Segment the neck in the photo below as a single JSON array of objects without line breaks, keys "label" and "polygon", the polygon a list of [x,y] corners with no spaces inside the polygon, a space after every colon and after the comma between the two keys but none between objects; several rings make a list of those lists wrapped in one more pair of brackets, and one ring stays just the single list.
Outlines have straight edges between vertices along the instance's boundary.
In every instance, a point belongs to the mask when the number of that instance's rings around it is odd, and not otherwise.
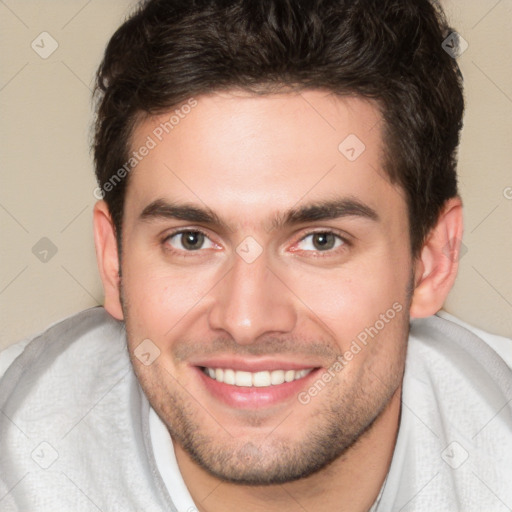
[{"label": "neck", "polygon": [[359,440],[340,457],[324,469],[306,478],[280,485],[264,486],[248,486],[238,485],[219,480],[198,466],[178,444],[174,443],[177,461],[184,480],[199,512],[232,512],[242,510],[249,512],[286,512],[310,510],[321,510],[325,512],[367,512],[376,500],[390,466],[399,426],[401,395],[401,386],[395,393],[384,410],[371,427]]}]

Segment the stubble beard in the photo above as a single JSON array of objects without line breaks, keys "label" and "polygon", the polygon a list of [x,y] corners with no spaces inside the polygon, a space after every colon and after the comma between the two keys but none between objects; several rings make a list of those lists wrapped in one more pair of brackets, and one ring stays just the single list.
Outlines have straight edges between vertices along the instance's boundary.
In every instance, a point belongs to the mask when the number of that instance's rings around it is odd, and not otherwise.
[{"label": "stubble beard", "polygon": [[[339,379],[330,382],[317,399],[311,402],[312,410],[310,420],[300,433],[296,427],[292,432],[280,432],[280,424],[294,427],[293,410],[286,418],[275,418],[276,429],[268,435],[235,437],[230,432],[229,424],[224,426],[214,419],[211,413],[206,414],[203,407],[181,387],[161,364],[154,363],[149,371],[134,360],[133,351],[135,339],[130,332],[130,308],[121,291],[121,301],[123,309],[132,364],[141,386],[154,410],[165,424],[172,438],[197,465],[219,480],[242,485],[259,486],[283,484],[307,477],[327,467],[343,455],[367,435],[388,406],[395,394],[400,392],[405,363],[406,347],[409,330],[408,303],[403,315],[392,321],[399,323],[388,338],[385,344],[396,344],[394,359],[386,370],[377,375],[372,369],[372,363],[378,356],[379,350],[367,364],[362,376],[347,386],[345,382]],[[259,412],[246,414],[247,425],[255,425],[263,419]],[[297,402],[296,407],[310,407]],[[218,436],[212,435],[212,430],[219,432]]]}]

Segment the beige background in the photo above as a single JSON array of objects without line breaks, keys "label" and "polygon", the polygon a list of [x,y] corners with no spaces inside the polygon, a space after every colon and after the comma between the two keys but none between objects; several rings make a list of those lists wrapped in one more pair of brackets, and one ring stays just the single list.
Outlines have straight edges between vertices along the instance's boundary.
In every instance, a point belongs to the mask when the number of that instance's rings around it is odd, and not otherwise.
[{"label": "beige background", "polygon": [[[89,150],[91,111],[90,96],[94,73],[109,37],[134,5],[135,1],[119,0],[42,1],[0,0],[0,39],[2,50],[0,74],[0,154],[1,170],[0,209],[1,242],[0,263],[0,348],[33,334],[65,316],[102,302],[102,287],[96,269],[91,222],[95,183]],[[459,277],[444,309],[474,325],[494,333],[512,337],[512,71],[510,66],[512,50],[512,0],[451,0],[443,2],[452,24],[470,45],[459,59],[465,79],[467,106],[459,163],[461,191],[465,205],[465,233],[463,242],[468,251],[462,256]],[[51,40],[41,32],[48,32],[59,46],[46,60],[30,47],[33,40],[39,52],[49,51]],[[48,261],[43,262],[33,253],[48,249],[48,242],[39,242],[44,237],[49,239],[58,252],[46,254]]]}]

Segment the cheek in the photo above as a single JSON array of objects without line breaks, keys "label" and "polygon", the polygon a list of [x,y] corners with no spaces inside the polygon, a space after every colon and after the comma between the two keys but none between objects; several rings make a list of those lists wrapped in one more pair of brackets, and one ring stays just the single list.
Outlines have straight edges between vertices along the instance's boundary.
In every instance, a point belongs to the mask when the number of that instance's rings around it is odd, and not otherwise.
[{"label": "cheek", "polygon": [[405,254],[397,258],[391,250],[382,250],[377,253],[367,255],[364,259],[327,271],[304,272],[292,278],[294,292],[307,307],[308,315],[319,320],[343,343],[353,339],[366,328],[372,326],[380,319],[380,315],[384,314],[391,309],[394,316],[395,309],[405,311],[407,306],[407,288],[410,272],[410,262]]},{"label": "cheek", "polygon": [[165,338],[177,324],[191,315],[201,308],[201,301],[205,298],[215,282],[215,269],[201,269],[189,267],[173,268],[166,264],[143,256],[132,255],[123,262],[123,297],[128,310],[127,321],[130,321],[132,332],[155,340]]}]

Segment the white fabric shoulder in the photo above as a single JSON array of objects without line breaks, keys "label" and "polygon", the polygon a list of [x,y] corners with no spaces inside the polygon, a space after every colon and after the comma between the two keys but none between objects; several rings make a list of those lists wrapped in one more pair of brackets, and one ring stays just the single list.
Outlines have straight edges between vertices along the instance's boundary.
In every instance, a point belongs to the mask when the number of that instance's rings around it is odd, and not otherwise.
[{"label": "white fabric shoulder", "polygon": [[[149,404],[133,371],[127,350],[124,324],[114,319],[101,307],[84,311],[59,323],[31,341],[12,362],[0,380],[0,510],[8,512],[71,510],[75,512],[143,510],[147,512],[177,511],[157,469],[149,435]],[[20,350],[10,349],[10,359]]]},{"label": "white fabric shoulder", "polygon": [[[14,343],[0,351],[0,380],[12,363],[23,351],[28,344],[33,340],[37,338],[53,327],[66,320],[73,317],[75,315],[72,315],[53,322],[48,325],[43,329],[19,341]],[[77,314],[84,313],[84,311],[82,311]]]},{"label": "white fabric shoulder", "polygon": [[471,329],[438,315],[412,321],[403,383],[402,408],[399,432],[385,489],[378,511],[425,512],[439,511],[492,512],[504,510],[503,503],[512,504],[512,460],[509,455],[512,451],[512,371],[495,350]]},{"label": "white fabric shoulder", "polygon": [[512,339],[487,332],[474,326],[443,310],[440,310],[436,315],[446,319],[447,319],[469,330],[475,334],[488,344],[507,364],[512,369]]},{"label": "white fabric shoulder", "polygon": [[31,340],[31,338],[28,338],[9,346],[0,352],[0,379],[12,363],[23,351],[26,346]]}]

